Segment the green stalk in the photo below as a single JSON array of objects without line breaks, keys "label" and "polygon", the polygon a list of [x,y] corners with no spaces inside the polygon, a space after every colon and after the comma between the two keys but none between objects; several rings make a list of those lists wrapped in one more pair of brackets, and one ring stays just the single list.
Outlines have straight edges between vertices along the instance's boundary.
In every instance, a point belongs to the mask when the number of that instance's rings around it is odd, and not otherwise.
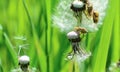
[{"label": "green stalk", "polygon": [[[26,3],[25,3],[25,0],[23,0],[23,5],[24,5],[25,11],[26,11],[28,18],[32,28],[33,40],[34,40],[34,43],[36,47],[35,48],[36,48],[37,54],[39,54],[37,55],[38,57],[40,68],[41,70],[40,70],[41,72],[45,72],[48,71],[50,69],[46,68],[47,65],[50,65],[48,64],[48,59],[47,59],[47,63],[45,61],[46,58],[45,58],[45,55],[40,45],[39,39],[34,26],[35,27],[30,16]],[[47,34],[45,33],[45,38],[47,38]],[[49,48],[46,46],[46,48]],[[47,39],[44,40],[46,41]],[[48,55],[47,55],[48,56]],[[48,57],[47,58],[48,58]]]},{"label": "green stalk", "polygon": [[101,36],[100,42],[97,49],[96,50],[94,54],[93,61],[92,60],[93,64],[93,71],[91,72],[104,72],[105,70],[107,59],[109,47],[110,46],[111,36],[112,32],[111,34],[112,31],[114,19],[115,10],[111,10],[115,7],[115,1],[110,0],[110,4],[108,5],[111,5],[111,9],[110,7],[107,13],[106,18],[103,25]]},{"label": "green stalk", "polygon": [[35,28],[30,16],[28,9],[26,5],[25,0],[23,0],[23,4],[28,17],[30,24],[31,24],[33,33],[35,32],[35,29],[33,28]]},{"label": "green stalk", "polygon": [[1,58],[0,60],[0,72],[3,72],[3,66],[2,68]]},{"label": "green stalk", "polygon": [[71,72],[75,72],[75,62],[73,62],[73,71]]},{"label": "green stalk", "polygon": [[50,68],[49,70],[49,59],[48,46],[48,41],[47,43],[48,39],[47,35],[48,37],[47,30],[47,24],[46,22],[45,33],[45,49],[46,55],[47,67],[47,72],[49,72]]},{"label": "green stalk", "polygon": [[6,33],[3,34],[5,38],[5,42],[8,47],[7,48],[10,53],[12,60],[13,58],[13,63],[16,68],[17,64],[17,61],[16,63],[17,55],[17,54],[13,48],[13,46],[8,37]]},{"label": "green stalk", "polygon": [[[46,52],[46,58],[47,60],[46,61],[47,61],[47,72],[50,72],[50,57],[49,57],[50,55],[49,55],[49,49],[51,50],[52,48],[50,48],[51,47],[51,43],[53,43],[51,42],[51,0],[46,0],[44,1],[45,5],[46,6],[45,9],[44,8],[45,16],[44,17],[45,17],[45,38],[47,38],[45,40],[46,47],[45,47],[46,49],[45,49],[45,52]],[[48,47],[49,47],[49,48]]]}]

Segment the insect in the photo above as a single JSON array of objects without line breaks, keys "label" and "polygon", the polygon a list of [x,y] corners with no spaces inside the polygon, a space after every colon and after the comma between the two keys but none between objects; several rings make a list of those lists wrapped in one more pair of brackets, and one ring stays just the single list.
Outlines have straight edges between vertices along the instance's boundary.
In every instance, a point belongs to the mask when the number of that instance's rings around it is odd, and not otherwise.
[{"label": "insect", "polygon": [[90,18],[92,18],[94,23],[97,23],[99,19],[99,13],[98,12],[93,10],[93,5],[87,0],[74,0],[72,3],[70,8],[72,9],[76,18],[81,22],[82,18],[82,13],[84,13],[86,17],[90,20]]}]

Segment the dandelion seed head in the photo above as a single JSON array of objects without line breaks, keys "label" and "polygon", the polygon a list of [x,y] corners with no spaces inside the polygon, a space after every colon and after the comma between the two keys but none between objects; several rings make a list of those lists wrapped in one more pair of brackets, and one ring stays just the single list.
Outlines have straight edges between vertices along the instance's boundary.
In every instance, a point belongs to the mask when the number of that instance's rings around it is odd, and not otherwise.
[{"label": "dandelion seed head", "polygon": [[[67,32],[74,28],[77,24],[78,22],[77,20],[74,16],[74,14],[72,10],[70,9],[71,3],[76,7],[81,7],[85,4],[80,1],[78,3],[78,0],[73,0],[75,1],[69,0],[60,0],[60,1],[55,10],[55,12],[52,17],[53,21],[53,25],[57,27],[62,31]],[[82,20],[80,24],[78,24],[80,27],[85,27],[88,31],[89,32],[93,32],[97,31],[102,24],[105,16],[106,14],[106,9],[108,4],[108,0],[90,0],[90,4],[91,2],[93,6],[93,10],[98,12],[99,14],[99,18],[97,19],[99,19],[97,24],[96,25],[93,21],[93,18],[88,19],[84,14],[83,12],[82,14]]]},{"label": "dandelion seed head", "polygon": [[53,22],[53,26],[57,27],[61,30],[59,31],[65,32],[69,32],[72,28],[73,30],[73,27],[77,25],[77,20],[73,15],[73,13],[71,9],[70,8],[72,1],[73,0],[63,0],[65,1],[61,0],[60,1],[56,8],[55,7],[55,12],[52,17]]},{"label": "dandelion seed head", "polygon": [[22,64],[28,64],[30,60],[28,56],[24,55],[24,56],[19,57],[19,63]]}]

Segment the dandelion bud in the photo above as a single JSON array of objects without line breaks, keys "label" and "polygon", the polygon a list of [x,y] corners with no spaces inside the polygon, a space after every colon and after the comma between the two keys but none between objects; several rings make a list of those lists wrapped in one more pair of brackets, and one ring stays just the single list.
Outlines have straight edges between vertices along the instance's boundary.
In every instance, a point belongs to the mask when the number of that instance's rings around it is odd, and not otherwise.
[{"label": "dandelion bud", "polygon": [[23,57],[22,55],[19,59],[19,63],[20,67],[23,72],[27,72],[28,71],[28,67],[30,60],[28,56],[24,55]]},{"label": "dandelion bud", "polygon": [[28,56],[24,55],[25,56],[21,56],[19,59],[19,63],[22,64],[29,64],[30,59],[29,58]]},{"label": "dandelion bud", "polygon": [[74,31],[72,31],[67,34],[68,39],[74,39],[78,38],[78,34]]},{"label": "dandelion bud", "polygon": [[80,11],[84,10],[85,6],[85,5],[82,1],[76,0],[74,0],[71,6],[71,9],[76,12],[79,11]]},{"label": "dandelion bud", "polygon": [[80,42],[81,40],[78,33],[74,31],[72,31],[68,33],[67,36],[70,41],[75,42]]}]

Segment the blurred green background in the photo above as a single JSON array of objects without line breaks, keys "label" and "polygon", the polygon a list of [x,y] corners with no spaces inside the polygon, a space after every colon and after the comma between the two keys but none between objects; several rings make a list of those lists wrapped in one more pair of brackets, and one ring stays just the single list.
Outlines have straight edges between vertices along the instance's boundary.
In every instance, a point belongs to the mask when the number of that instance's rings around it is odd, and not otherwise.
[{"label": "blurred green background", "polygon": [[[17,68],[18,66],[18,53],[20,46],[23,46],[20,55],[26,54],[26,55],[30,56],[30,67],[35,67],[38,71],[39,72],[107,72],[108,68],[111,67],[111,64],[114,63],[116,64],[119,61],[120,57],[120,11],[119,9],[120,5],[120,1],[118,0],[109,0],[109,2],[105,18],[103,24],[99,30],[100,31],[98,31],[94,33],[88,33],[85,38],[86,49],[92,52],[92,55],[85,61],[81,63],[76,63],[75,68],[74,70],[73,66],[74,66],[72,61],[66,61],[65,58],[67,54],[71,49],[70,43],[69,42],[66,37],[66,33],[62,32],[58,29],[54,27],[53,28],[51,17],[54,12],[55,7],[59,1],[60,0],[0,0],[0,72],[9,72],[13,69]],[[114,71],[112,72],[119,72],[120,70],[115,67],[112,68],[116,70]]]}]

